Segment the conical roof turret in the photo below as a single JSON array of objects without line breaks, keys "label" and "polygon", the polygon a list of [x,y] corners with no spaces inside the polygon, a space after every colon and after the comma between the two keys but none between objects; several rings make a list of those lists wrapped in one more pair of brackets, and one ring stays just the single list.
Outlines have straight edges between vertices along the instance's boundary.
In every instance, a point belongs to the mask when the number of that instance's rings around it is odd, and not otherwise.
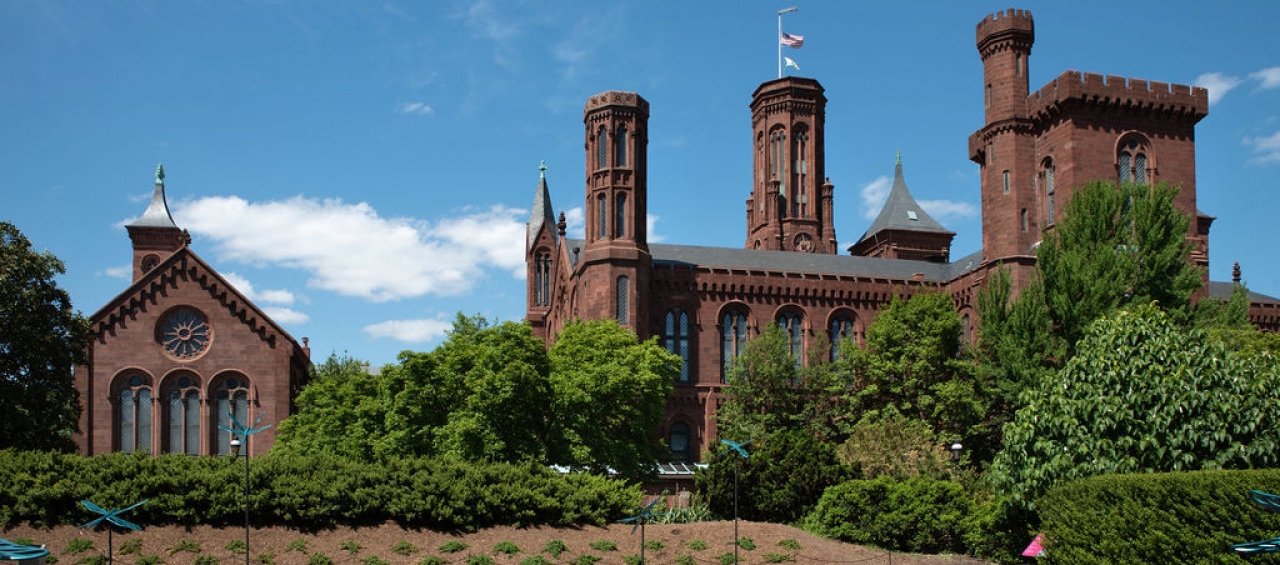
[{"label": "conical roof turret", "polygon": [[178,228],[168,209],[164,181],[165,175],[162,163],[157,168],[153,195],[150,203],[140,218],[133,222],[128,226],[143,227]]},{"label": "conical roof turret", "polygon": [[556,223],[545,174],[546,169],[545,160],[539,165],[540,177],[527,229],[527,245],[531,248],[540,229],[545,225],[549,228],[553,242],[557,239]]},{"label": "conical roof turret", "polygon": [[928,215],[911,194],[904,180],[900,151],[895,160],[895,176],[892,187],[884,205],[876,219],[859,240],[860,243],[886,230],[918,231],[954,234]]}]

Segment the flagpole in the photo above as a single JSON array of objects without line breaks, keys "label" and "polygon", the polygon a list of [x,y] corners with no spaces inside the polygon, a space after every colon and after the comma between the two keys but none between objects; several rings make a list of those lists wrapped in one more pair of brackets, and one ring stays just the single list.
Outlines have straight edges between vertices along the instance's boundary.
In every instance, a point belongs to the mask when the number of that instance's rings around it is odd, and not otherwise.
[{"label": "flagpole", "polygon": [[798,7],[794,6],[777,11],[778,33],[776,38],[777,42],[778,56],[778,78],[782,78],[783,74],[782,51],[782,15],[785,13],[794,12],[798,11]]}]

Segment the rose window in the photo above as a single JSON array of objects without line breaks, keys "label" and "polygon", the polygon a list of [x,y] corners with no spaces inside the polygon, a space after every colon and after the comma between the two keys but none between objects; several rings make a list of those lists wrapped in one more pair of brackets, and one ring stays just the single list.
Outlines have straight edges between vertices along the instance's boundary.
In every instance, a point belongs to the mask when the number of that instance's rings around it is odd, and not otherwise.
[{"label": "rose window", "polygon": [[192,308],[182,307],[171,311],[165,315],[157,328],[157,340],[169,355],[178,359],[192,359],[199,356],[207,349],[212,337],[212,332],[207,317],[202,313]]}]

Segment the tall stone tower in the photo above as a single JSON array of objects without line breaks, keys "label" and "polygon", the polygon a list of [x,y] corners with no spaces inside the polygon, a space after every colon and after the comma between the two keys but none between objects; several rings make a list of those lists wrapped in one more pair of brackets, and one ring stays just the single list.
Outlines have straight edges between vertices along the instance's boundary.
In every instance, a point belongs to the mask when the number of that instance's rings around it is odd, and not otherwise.
[{"label": "tall stone tower", "polygon": [[615,318],[623,325],[637,327],[637,320],[646,320],[652,262],[647,243],[646,223],[647,211],[647,124],[650,104],[636,93],[611,91],[590,97],[584,110],[586,161],[586,241],[581,255],[582,291],[587,295],[578,297],[578,316],[585,319]]},{"label": "tall stone tower", "polygon": [[813,78],[786,77],[762,83],[753,94],[751,105],[753,133],[753,191],[747,201],[747,248],[834,254],[838,252],[832,214],[833,187],[825,177],[824,130],[826,100],[823,87]]},{"label": "tall stone tower", "polygon": [[158,264],[191,241],[188,233],[177,226],[170,214],[165,193],[165,174],[162,164],[157,169],[152,200],[140,218],[126,226],[133,248],[133,275],[132,280],[137,281]]},{"label": "tall stone tower", "polygon": [[981,166],[981,204],[984,259],[995,259],[1032,254],[1032,246],[1040,240],[1040,233],[1034,183],[1036,136],[1033,122],[1027,111],[1029,57],[1034,39],[1034,24],[1029,11],[1009,9],[989,16],[976,25],[976,44],[983,63],[983,100],[985,111],[985,126],[971,136],[969,142],[970,159]]}]

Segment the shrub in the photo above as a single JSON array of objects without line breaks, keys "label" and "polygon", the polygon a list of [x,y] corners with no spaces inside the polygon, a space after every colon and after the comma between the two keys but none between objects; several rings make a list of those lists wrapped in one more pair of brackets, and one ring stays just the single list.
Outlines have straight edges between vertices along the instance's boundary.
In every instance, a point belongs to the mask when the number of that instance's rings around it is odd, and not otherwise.
[{"label": "shrub", "polygon": [[733,565],[738,563],[738,559],[733,552],[728,552],[720,554],[716,557],[717,561],[722,565]]},{"label": "shrub", "polygon": [[704,541],[700,540],[692,540],[686,543],[686,544],[689,549],[697,551],[702,551],[707,549],[707,545]]},{"label": "shrub", "polygon": [[83,557],[76,561],[76,565],[107,565],[107,559],[105,555],[99,554],[92,554],[87,556]]},{"label": "shrub", "polygon": [[46,557],[45,563],[48,565],[52,565],[57,563],[58,559],[56,555],[50,552]]},{"label": "shrub", "polygon": [[419,561],[418,565],[448,565],[449,561],[437,556],[428,556]]},{"label": "shrub", "polygon": [[676,557],[674,561],[676,565],[697,565],[697,561],[691,555],[687,554],[681,554]]},{"label": "shrub", "polygon": [[510,556],[520,552],[520,550],[518,546],[512,542],[508,541],[503,541],[494,546],[494,552]]},{"label": "shrub", "polygon": [[750,551],[756,549],[756,544],[752,538],[747,538],[743,537],[739,538],[737,543],[740,548],[746,550]]},{"label": "shrub", "polygon": [[[124,555],[135,555],[140,554],[142,546],[142,539],[135,537],[131,537],[121,543],[117,553]],[[28,546],[32,544],[24,544]]]},{"label": "shrub", "polygon": [[361,544],[353,540],[345,540],[340,545],[340,549],[346,551],[352,555],[357,554],[362,548]]},{"label": "shrub", "polygon": [[308,565],[334,565],[333,560],[328,556],[326,554],[317,552],[318,553],[313,553],[308,556]]},{"label": "shrub", "polygon": [[529,556],[523,559],[519,563],[519,565],[550,565],[550,562],[543,557],[539,555],[535,555],[533,556]]},{"label": "shrub", "polygon": [[492,557],[485,555],[480,555],[478,556],[473,556],[469,557],[465,560],[466,565],[494,565],[494,561]]},{"label": "shrub", "polygon": [[157,555],[153,554],[147,554],[139,557],[136,561],[137,565],[159,565],[165,563],[165,561]]},{"label": "shrub", "polygon": [[598,551],[617,551],[617,546],[615,542],[601,539],[590,542],[589,547]]},{"label": "shrub", "polygon": [[771,552],[766,554],[762,557],[766,563],[780,563],[792,561],[796,561],[792,555],[785,553]]},{"label": "shrub", "polygon": [[299,537],[290,542],[286,547],[286,551],[296,551],[305,554],[308,552],[307,539],[302,537]]},{"label": "shrub", "polygon": [[601,560],[601,557],[588,554],[583,554],[570,561],[570,565],[592,565]]},{"label": "shrub", "polygon": [[32,539],[28,538],[16,538],[10,541],[14,542],[13,543],[21,545],[34,546],[36,545]]},{"label": "shrub", "polygon": [[245,541],[237,539],[227,543],[223,548],[235,554],[240,554],[245,553],[248,549]]},{"label": "shrub", "polygon": [[920,476],[898,482],[886,476],[871,480],[853,480],[830,488],[804,523],[807,528],[825,536],[852,543],[867,544],[895,550],[921,553],[964,552],[964,522],[975,510],[969,494],[959,484]]},{"label": "shrub", "polygon": [[218,565],[218,560],[215,556],[208,554],[201,553],[195,557],[194,562],[195,565]]},{"label": "shrub", "polygon": [[1038,503],[1046,545],[1055,563],[1241,563],[1240,557],[1226,549],[1233,544],[1266,539],[1280,534],[1280,516],[1266,512],[1247,497],[1246,492],[1251,489],[1280,493],[1280,472],[1273,470],[1211,471],[1133,475],[1109,475],[1068,482],[1052,489]]},{"label": "shrub", "polygon": [[662,541],[658,540],[647,540],[644,544],[645,550],[654,551],[658,551],[663,549],[665,545]]},{"label": "shrub", "polygon": [[201,553],[201,547],[199,543],[189,539],[185,539],[180,541],[168,550],[169,554],[173,555],[179,552]]},{"label": "shrub", "polygon": [[623,557],[624,565],[642,565],[643,563],[639,555],[627,555]]},{"label": "shrub", "polygon": [[568,550],[566,545],[562,540],[557,539],[547,542],[542,551],[549,554],[558,559],[561,554],[562,553]]},{"label": "shrub", "polygon": [[456,540],[451,540],[441,545],[441,546],[437,549],[443,553],[456,553],[464,550],[469,547],[466,543]]},{"label": "shrub", "polygon": [[361,560],[362,565],[390,565],[388,562],[374,555],[371,555]]},{"label": "shrub", "polygon": [[275,565],[275,550],[269,550],[268,552],[261,553],[254,558],[254,562],[258,563],[261,565]]},{"label": "shrub", "polygon": [[395,553],[399,555],[407,556],[418,552],[419,548],[415,545],[405,540],[401,540],[392,546],[391,550]]},{"label": "shrub", "polygon": [[68,554],[75,555],[91,549],[94,547],[93,541],[87,538],[73,538],[68,540],[66,548],[61,552],[65,555]]},{"label": "shrub", "polygon": [[779,541],[778,544],[782,548],[794,551],[797,551],[801,549],[801,544],[797,540],[793,539],[785,539]]}]

